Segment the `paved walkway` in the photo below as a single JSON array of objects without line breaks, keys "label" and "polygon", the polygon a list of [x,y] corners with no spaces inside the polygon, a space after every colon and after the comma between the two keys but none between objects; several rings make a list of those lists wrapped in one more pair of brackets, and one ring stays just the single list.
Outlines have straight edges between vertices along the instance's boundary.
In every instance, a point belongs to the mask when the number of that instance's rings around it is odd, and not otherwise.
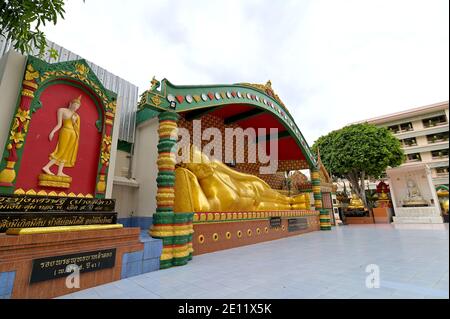
[{"label": "paved walkway", "polygon": [[[449,229],[447,224],[435,229],[411,226],[398,229],[391,225],[357,225],[334,227],[332,231],[319,231],[294,237],[197,256],[188,265],[149,273],[70,294],[59,298],[173,298],[177,299],[206,298],[221,298],[225,299],[240,298],[262,299],[269,298],[449,298]],[[369,274],[365,268],[372,263],[379,267],[380,279],[380,288],[366,288],[366,279]]]}]

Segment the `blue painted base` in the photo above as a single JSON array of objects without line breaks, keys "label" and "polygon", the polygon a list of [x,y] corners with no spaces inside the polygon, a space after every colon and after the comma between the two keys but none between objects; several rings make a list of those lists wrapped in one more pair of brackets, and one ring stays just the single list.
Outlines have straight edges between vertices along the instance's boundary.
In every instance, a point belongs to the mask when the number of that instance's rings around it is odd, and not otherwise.
[{"label": "blue painted base", "polygon": [[10,299],[12,294],[14,284],[15,276],[15,271],[12,271],[8,272],[0,272],[0,299]]},{"label": "blue painted base", "polygon": [[139,227],[144,230],[147,230],[152,226],[153,222],[153,218],[151,217],[142,217],[137,216],[133,217],[123,218],[118,218],[117,222],[124,225],[124,227]]},{"label": "blue painted base", "polygon": [[162,240],[153,238],[148,235],[146,230],[141,232],[140,241],[144,243],[144,250],[139,251],[130,253],[125,253],[122,258],[122,266],[121,279],[127,278],[149,272],[159,270],[160,268],[160,258],[162,251],[163,245]]}]

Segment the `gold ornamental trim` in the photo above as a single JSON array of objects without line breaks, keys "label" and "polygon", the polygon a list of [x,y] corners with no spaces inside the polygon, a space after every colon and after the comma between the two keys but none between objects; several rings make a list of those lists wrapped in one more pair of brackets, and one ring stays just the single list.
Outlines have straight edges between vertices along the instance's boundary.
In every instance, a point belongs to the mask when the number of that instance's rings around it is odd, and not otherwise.
[{"label": "gold ornamental trim", "polygon": [[116,224],[106,225],[100,224],[102,225],[88,225],[66,226],[44,227],[22,228],[13,228],[7,229],[6,234],[9,235],[16,235],[37,234],[42,234],[63,232],[80,231],[98,230],[117,229],[123,228],[123,224]]},{"label": "gold ornamental trim", "polygon": [[38,84],[34,83],[36,82],[32,82],[30,81],[24,80],[22,83],[23,85],[34,88],[35,89],[37,89],[38,88]]},{"label": "gold ornamental trim", "polygon": [[26,89],[22,89],[21,95],[24,96],[32,98],[34,98],[34,92],[32,90]]}]

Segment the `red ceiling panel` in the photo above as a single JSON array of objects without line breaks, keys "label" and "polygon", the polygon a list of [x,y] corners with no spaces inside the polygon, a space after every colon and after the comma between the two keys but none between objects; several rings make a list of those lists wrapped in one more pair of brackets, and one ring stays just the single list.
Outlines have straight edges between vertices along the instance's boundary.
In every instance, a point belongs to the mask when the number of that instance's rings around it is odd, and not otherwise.
[{"label": "red ceiling panel", "polygon": [[[286,131],[285,127],[275,116],[268,112],[263,113],[234,122],[244,129],[252,127],[256,129],[261,128],[266,128],[266,134],[270,134],[270,128],[277,128],[279,133]],[[278,160],[305,160],[305,157],[302,153],[294,138],[290,137],[285,137],[278,140]],[[255,108],[254,106],[243,104],[230,104],[212,111],[207,114],[225,119],[240,114],[247,112]],[[267,154],[270,152],[270,144],[267,140],[266,145]],[[190,114],[186,112],[182,114]]]},{"label": "red ceiling panel", "polygon": [[[292,137],[286,137],[278,140],[278,160],[305,160],[305,156],[302,153],[300,148]],[[266,153],[270,154],[271,152],[270,146],[270,142],[268,139],[266,142]]]}]

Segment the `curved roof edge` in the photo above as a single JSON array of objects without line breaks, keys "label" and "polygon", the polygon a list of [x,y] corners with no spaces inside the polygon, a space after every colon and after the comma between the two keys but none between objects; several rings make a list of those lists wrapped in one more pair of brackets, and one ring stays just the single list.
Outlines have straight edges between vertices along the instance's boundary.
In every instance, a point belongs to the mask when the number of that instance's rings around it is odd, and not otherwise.
[{"label": "curved roof edge", "polygon": [[148,112],[149,109],[157,112],[170,111],[180,113],[193,110],[212,108],[218,106],[223,106],[229,104],[247,104],[261,109],[275,116],[286,128],[289,133],[296,141],[310,166],[317,167],[317,161],[309,146],[293,118],[281,100],[272,90],[270,81],[265,85],[244,83],[232,84],[206,85],[196,85],[192,86],[184,85],[174,85],[165,78],[160,82],[153,78],[151,88],[142,94],[138,107],[138,124],[155,116],[156,112]]}]

